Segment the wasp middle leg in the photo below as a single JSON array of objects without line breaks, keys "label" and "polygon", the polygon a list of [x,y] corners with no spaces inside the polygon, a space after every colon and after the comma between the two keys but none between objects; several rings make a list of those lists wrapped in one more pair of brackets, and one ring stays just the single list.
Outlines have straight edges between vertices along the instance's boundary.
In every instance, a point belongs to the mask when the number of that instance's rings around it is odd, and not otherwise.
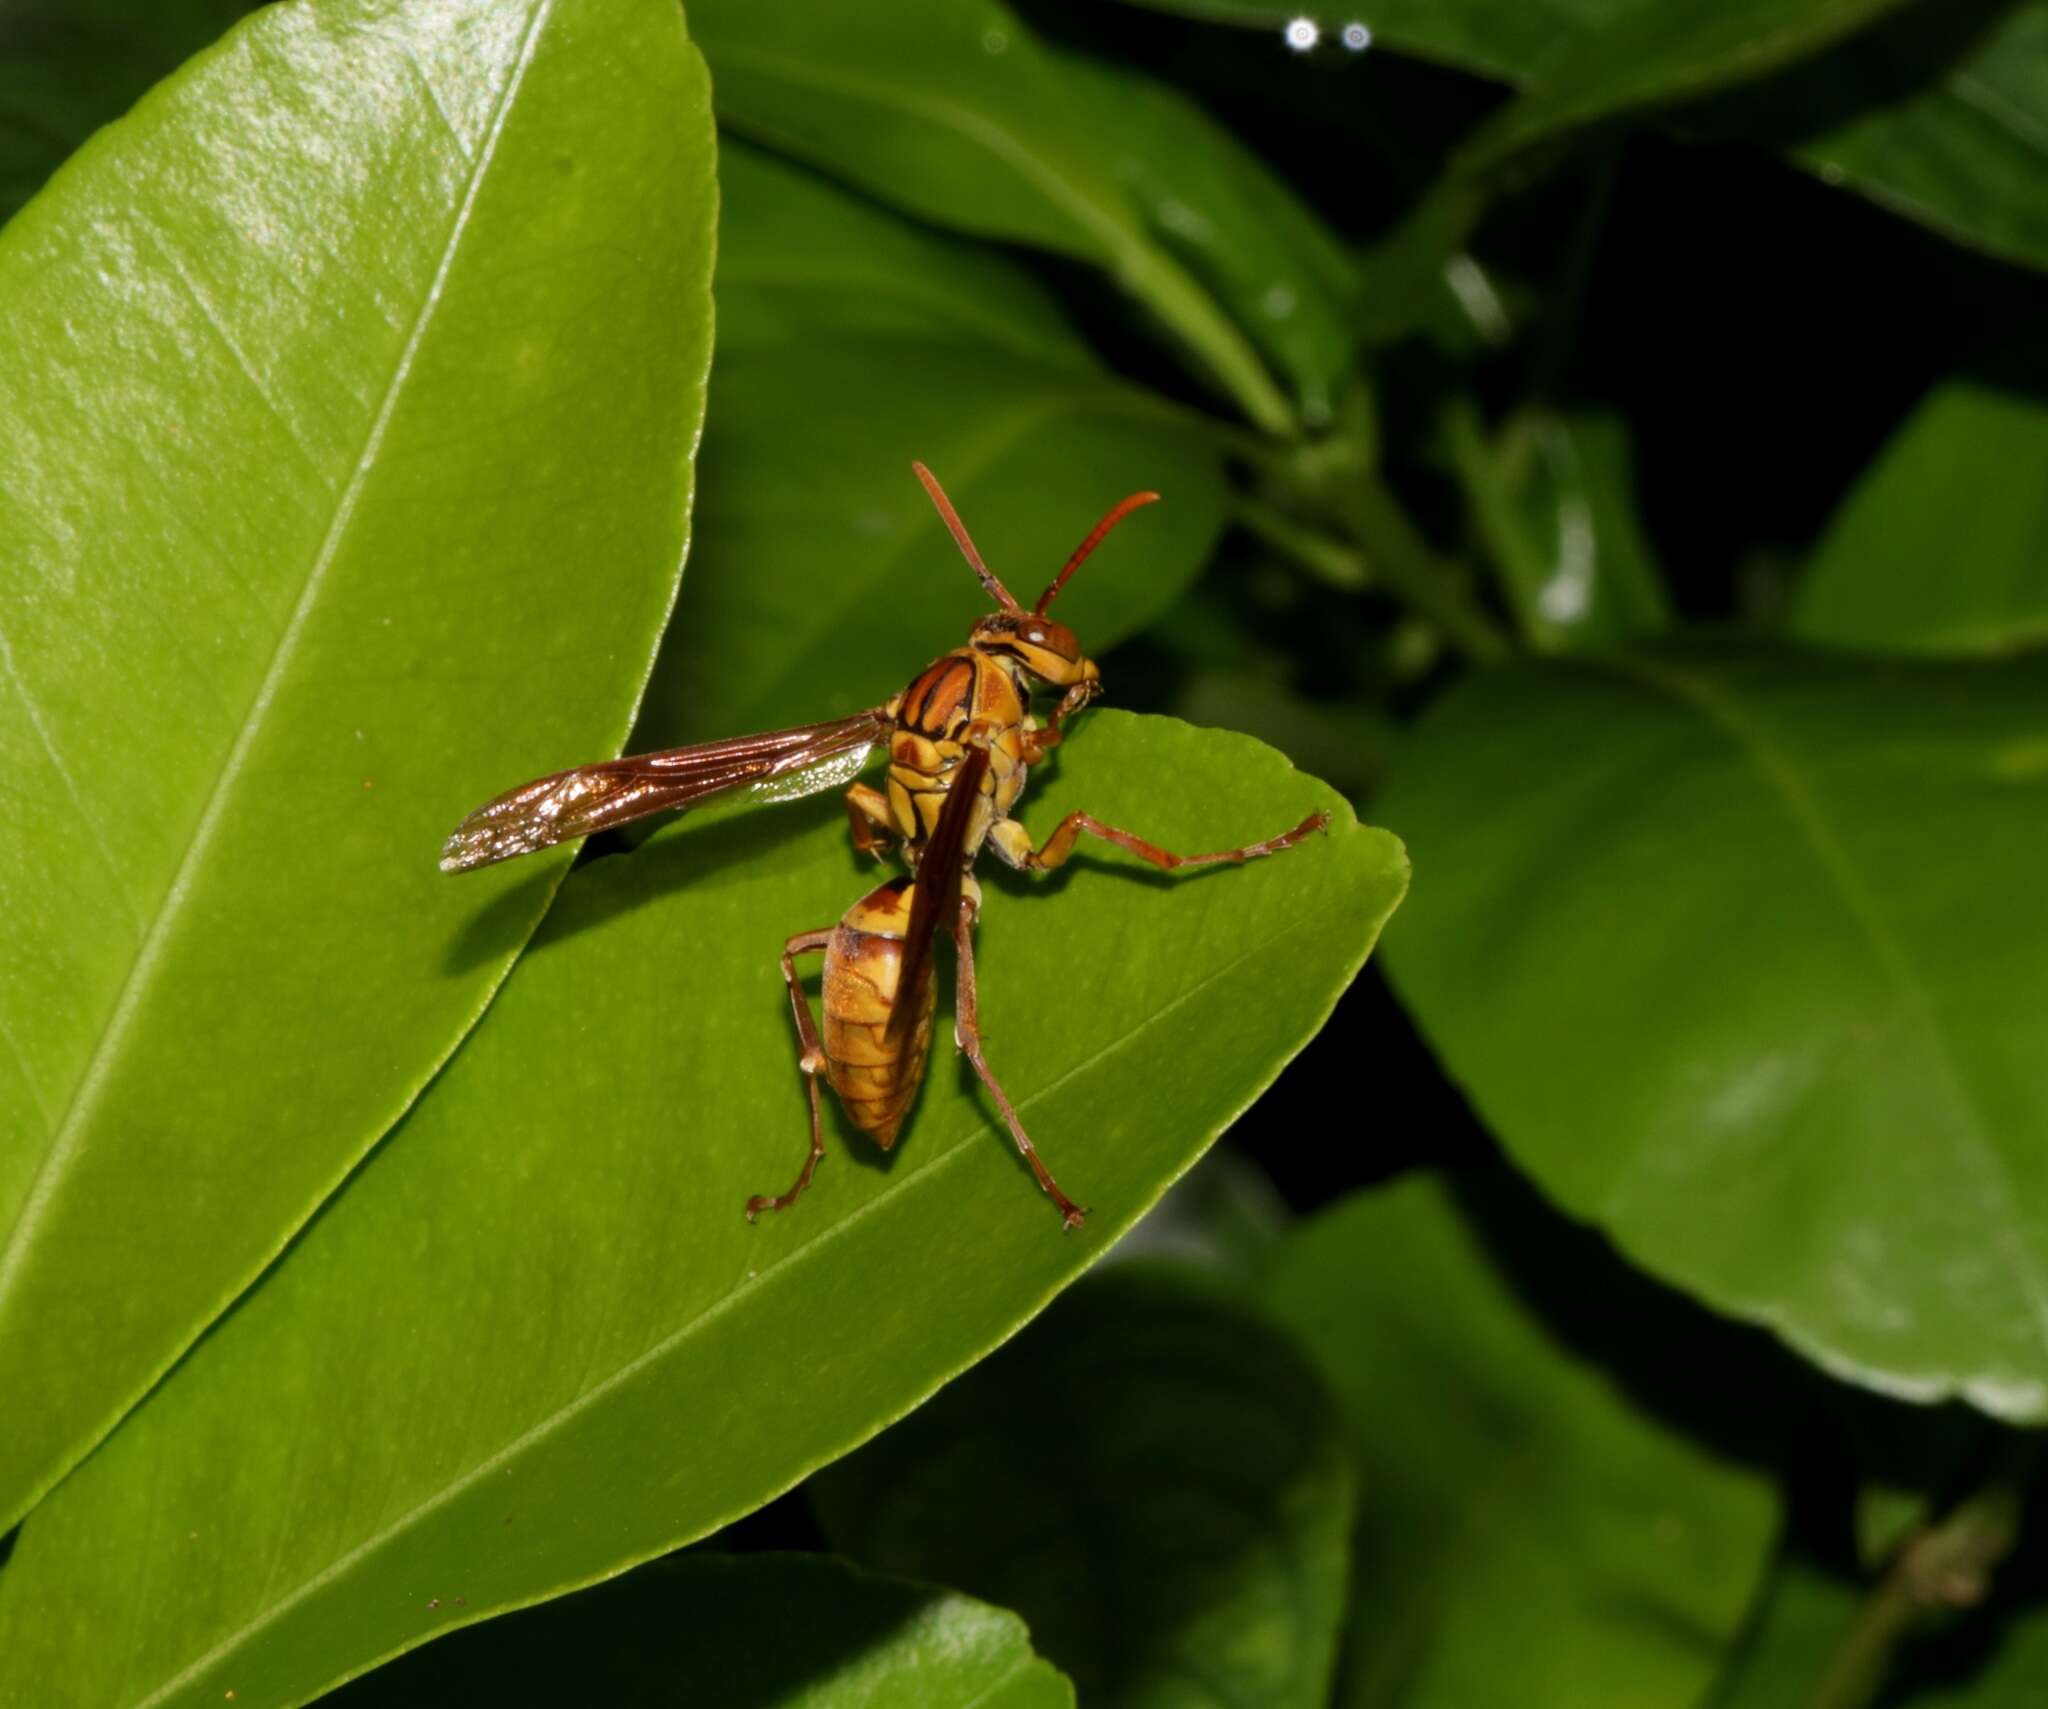
[{"label": "wasp middle leg", "polygon": [[1067,1197],[1036,1150],[1001,1085],[984,1058],[979,1030],[972,931],[975,916],[973,902],[963,897],[953,925],[957,970],[956,1005],[956,1036],[961,1047],[995,1101],[1017,1147],[1043,1189],[1061,1213],[1066,1230],[1080,1228],[1088,1211]]},{"label": "wasp middle leg", "polygon": [[1218,864],[1236,864],[1284,851],[1327,827],[1330,815],[1322,811],[1311,814],[1294,828],[1278,836],[1233,849],[1190,855],[1175,853],[1130,832],[1103,823],[1085,812],[1070,812],[1039,847],[1032,844],[1028,831],[1016,820],[1004,819],[992,826],[987,837],[1001,859],[1016,869],[1036,873],[1050,872],[1067,863],[1082,832],[1130,851],[1163,871]]},{"label": "wasp middle leg", "polygon": [[900,836],[887,796],[880,790],[866,783],[856,783],[844,794],[851,839],[856,851],[883,861]]},{"label": "wasp middle leg", "polygon": [[823,1152],[818,1077],[826,1068],[826,1057],[807,998],[800,983],[794,963],[795,956],[826,951],[834,935],[832,927],[798,934],[788,939],[779,960],[790,998],[801,1050],[799,1065],[805,1079],[810,1103],[810,1150],[795,1183],[781,1195],[754,1195],[747,1200],[745,1215],[750,1222],[763,1210],[785,1210],[808,1186]]}]

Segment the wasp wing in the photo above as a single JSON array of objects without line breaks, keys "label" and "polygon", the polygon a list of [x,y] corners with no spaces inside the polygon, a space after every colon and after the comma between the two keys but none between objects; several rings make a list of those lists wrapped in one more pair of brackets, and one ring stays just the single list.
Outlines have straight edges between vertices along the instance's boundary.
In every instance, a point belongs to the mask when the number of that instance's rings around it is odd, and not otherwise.
[{"label": "wasp wing", "polygon": [[954,920],[961,894],[969,833],[981,796],[981,783],[988,766],[987,749],[970,747],[953,771],[946,798],[931,836],[919,856],[894,1001],[885,1033],[897,1035],[921,1006],[914,996],[920,980],[929,976],[933,940],[939,928]]},{"label": "wasp wing", "polygon": [[741,789],[775,802],[829,788],[851,776],[891,727],[883,710],[877,707],[845,719],[617,759],[558,772],[509,790],[472,812],[447,839],[439,861],[442,871],[455,872],[491,864],[671,809],[684,808],[722,793]]}]

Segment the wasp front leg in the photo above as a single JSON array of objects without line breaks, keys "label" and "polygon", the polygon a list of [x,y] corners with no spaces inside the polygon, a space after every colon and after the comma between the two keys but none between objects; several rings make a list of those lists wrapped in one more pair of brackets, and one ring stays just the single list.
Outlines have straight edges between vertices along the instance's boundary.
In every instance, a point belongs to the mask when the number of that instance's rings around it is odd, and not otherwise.
[{"label": "wasp front leg", "polygon": [[1000,1083],[984,1058],[978,1022],[977,990],[973,946],[974,901],[963,896],[953,927],[957,969],[955,1038],[996,1103],[1017,1148],[1044,1191],[1061,1213],[1066,1230],[1080,1228],[1088,1212],[1064,1194],[1030,1139]]},{"label": "wasp front leg", "polygon": [[887,797],[882,791],[864,783],[855,783],[846,793],[845,800],[851,840],[857,853],[873,855],[878,861],[884,860],[897,841],[899,834]]},{"label": "wasp front leg", "polygon": [[1323,811],[1313,813],[1292,829],[1274,838],[1232,849],[1192,855],[1179,854],[1078,811],[1067,814],[1042,845],[1033,846],[1029,832],[1017,820],[1003,819],[990,828],[988,839],[1000,858],[1015,869],[1037,874],[1062,867],[1071,856],[1079,836],[1083,832],[1127,850],[1164,871],[1220,864],[1236,864],[1280,852],[1327,828],[1329,814]]},{"label": "wasp front leg", "polygon": [[1091,678],[1069,688],[1054,708],[1043,727],[1038,726],[1035,720],[1027,720],[1023,735],[1024,755],[1027,763],[1035,764],[1063,740],[1064,733],[1061,727],[1067,719],[1084,708],[1101,694],[1101,685],[1098,679]]},{"label": "wasp front leg", "polygon": [[744,1209],[747,1219],[752,1222],[761,1210],[785,1210],[808,1186],[823,1152],[818,1076],[826,1069],[826,1056],[806,997],[793,964],[796,955],[826,951],[834,935],[832,928],[798,934],[787,940],[780,960],[800,1045],[799,1067],[805,1077],[810,1107],[810,1151],[795,1182],[784,1194],[750,1196]]}]

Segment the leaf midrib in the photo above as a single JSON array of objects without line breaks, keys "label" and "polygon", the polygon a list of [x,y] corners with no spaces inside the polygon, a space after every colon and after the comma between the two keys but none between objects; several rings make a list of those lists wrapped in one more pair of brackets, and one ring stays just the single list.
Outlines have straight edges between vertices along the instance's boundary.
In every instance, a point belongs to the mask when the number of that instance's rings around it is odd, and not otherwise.
[{"label": "leaf midrib", "polygon": [[[535,1444],[549,1438],[607,1395],[663,1361],[705,1329],[761,1292],[915,1187],[927,1188],[958,1158],[974,1155],[973,1138],[994,1128],[984,1121],[908,1173],[895,1172],[873,1197],[677,1327],[653,1345],[540,1418],[503,1445],[402,1512],[229,1634],[130,1709],[155,1709],[192,1681],[415,1525],[457,1499]],[[1328,909],[1318,907],[1278,928],[1271,935],[1217,967],[1129,1029],[1016,1103],[1019,1112],[1027,1111],[1100,1062],[1122,1050],[1250,960],[1269,955],[1277,944],[1312,926]],[[477,1619],[527,1606],[591,1581],[573,1580],[531,1599],[479,1611]],[[365,1673],[417,1645],[409,1642],[388,1651],[356,1671]],[[699,1534],[706,1534],[752,1508],[752,1503],[735,1513],[708,1520]],[[794,1469],[783,1487],[793,1487],[817,1467],[808,1463]],[[611,1569],[620,1571],[652,1556],[638,1556]],[[1339,834],[1370,834],[1366,827],[1352,825]],[[954,1373],[944,1373],[919,1394],[929,1392]],[[1047,1300],[1070,1280],[1060,1279],[1046,1296]],[[915,1400],[875,1428],[909,1411]],[[328,1681],[316,1689],[326,1691],[338,1682]]]},{"label": "leaf midrib", "polygon": [[1751,759],[1859,929],[1907,1015],[1924,1036],[1961,1121],[1959,1132],[1968,1142],[1961,1150],[1976,1161],[1978,1176],[2002,1212],[1993,1237],[2012,1271],[2042,1347],[2048,1351],[2048,1283],[2037,1271],[2024,1240],[2016,1189],[1938,1018],[1934,1001],[1853,861],[1793,761],[1724,685],[1669,663],[1617,656],[1600,662],[1603,667],[1661,693],[1704,718]]},{"label": "leaf midrib", "polygon": [[[32,1241],[83,1138],[85,1127],[164,956],[169,937],[195,886],[198,870],[227,811],[229,801],[338,555],[439,302],[517,93],[555,0],[539,0],[471,171],[436,268],[364,442],[310,566],[302,592],[278,640],[261,683],[225,757],[170,884],[157,907],[85,1069],[72,1092],[0,1255],[0,1309],[28,1259]],[[47,1482],[28,1496],[31,1502],[47,1491]]]}]

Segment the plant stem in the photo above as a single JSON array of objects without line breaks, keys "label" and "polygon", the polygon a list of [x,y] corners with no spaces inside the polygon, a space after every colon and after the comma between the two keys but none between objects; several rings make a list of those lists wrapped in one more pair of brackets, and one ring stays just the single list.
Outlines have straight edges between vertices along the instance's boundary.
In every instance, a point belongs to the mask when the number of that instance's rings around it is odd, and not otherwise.
[{"label": "plant stem", "polygon": [[1515,515],[1513,501],[1502,480],[1477,409],[1469,397],[1455,394],[1446,405],[1442,420],[1450,460],[1471,510],[1476,532],[1504,583],[1525,641],[1534,646],[1543,638],[1538,617],[1540,595],[1553,570],[1532,548]]},{"label": "plant stem", "polygon": [[1278,507],[1251,495],[1239,494],[1234,501],[1233,520],[1329,586],[1344,591],[1356,591],[1367,586],[1371,579],[1368,563],[1356,549],[1292,518]]},{"label": "plant stem", "polygon": [[2039,1432],[2008,1432],[1987,1479],[1938,1521],[1921,1529],[1898,1548],[1884,1577],[1866,1598],[1851,1629],[1836,1652],[1812,1699],[1812,1709],[1869,1709],[1889,1679],[1903,1647],[1944,1614],[1980,1603],[1989,1592],[1992,1573],[2017,1542],[2021,1510],[2040,1457],[2042,1438]]},{"label": "plant stem", "polygon": [[1472,597],[1461,569],[1438,558],[1382,481],[1366,475],[1346,484],[1336,496],[1352,536],[1389,589],[1437,624],[1476,662],[1496,663],[1513,655],[1512,640]]}]

